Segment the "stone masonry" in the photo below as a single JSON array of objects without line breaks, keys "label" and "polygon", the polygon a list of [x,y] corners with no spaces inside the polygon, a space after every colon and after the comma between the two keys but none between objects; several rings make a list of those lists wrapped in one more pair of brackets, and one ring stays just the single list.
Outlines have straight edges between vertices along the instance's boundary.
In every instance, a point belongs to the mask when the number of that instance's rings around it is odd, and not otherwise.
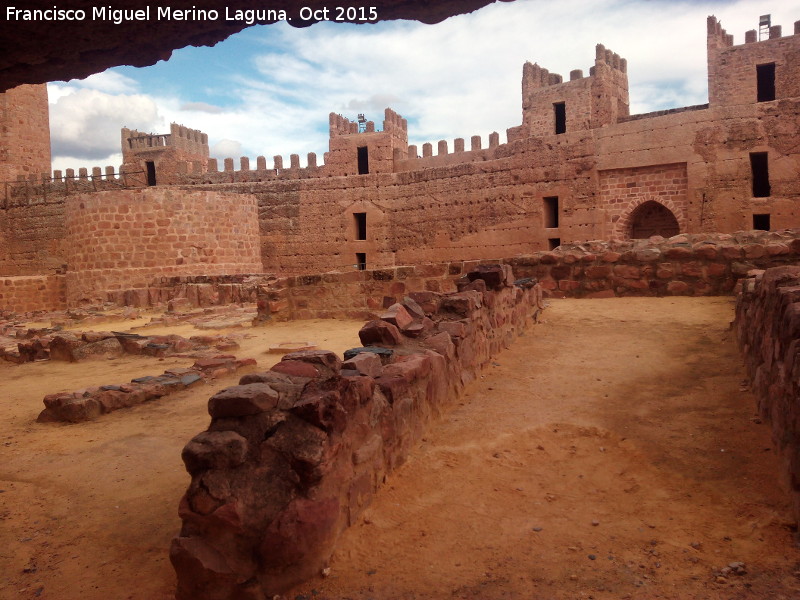
[{"label": "stone masonry", "polygon": [[[299,156],[209,161],[207,135],[177,124],[163,135],[123,130],[124,173],[97,168],[29,181],[39,168],[18,152],[7,153],[3,169],[25,169],[28,181],[4,187],[0,276],[67,274],[67,303],[99,298],[126,281],[112,281],[95,270],[82,288],[77,273],[86,269],[72,248],[78,239],[85,254],[102,255],[107,251],[84,234],[72,230],[67,213],[72,197],[113,192],[115,201],[139,202],[135,186],[168,189],[175,201],[186,203],[197,217],[207,206],[203,194],[226,193],[256,205],[247,233],[236,234],[250,253],[244,263],[225,259],[205,274],[236,275],[236,270],[289,275],[507,257],[589,240],[623,240],[714,231],[777,230],[800,226],[800,177],[796,133],[800,126],[800,60],[800,20],[788,34],[773,26],[769,39],[758,41],[752,31],[738,45],[713,16],[707,22],[709,103],[637,115],[630,115],[626,59],[600,44],[588,73],[576,68],[566,78],[530,62],[522,67],[521,125],[507,129],[505,143],[496,132],[487,141],[475,136],[409,146],[407,121],[388,108],[381,124],[366,119],[360,122],[335,114],[329,116],[330,146],[324,157],[308,154],[303,167]],[[43,111],[9,141],[42,138]],[[178,275],[170,257],[156,256],[152,274],[161,267],[165,276]],[[116,240],[130,252],[138,251],[130,240]]]},{"label": "stone masonry", "polygon": [[772,268],[754,273],[752,278],[746,280],[737,298],[735,328],[750,379],[750,386],[757,399],[760,415],[771,423],[773,439],[784,462],[786,479],[791,495],[795,519],[800,521],[800,285],[800,265]]},{"label": "stone masonry", "polygon": [[413,293],[362,328],[359,334],[362,347],[346,352],[344,360],[329,351],[304,351],[288,354],[268,371],[244,376],[239,384],[216,393],[209,401],[210,427],[186,444],[182,456],[192,481],[179,506],[183,529],[173,541],[170,556],[178,578],[177,600],[227,600],[233,598],[265,600],[319,571],[325,566],[341,531],[356,522],[387,474],[401,465],[432,419],[459,395],[465,384],[530,324],[541,298],[534,281],[512,285],[512,270],[506,265],[483,266],[470,274],[461,292],[442,294],[429,292]]}]

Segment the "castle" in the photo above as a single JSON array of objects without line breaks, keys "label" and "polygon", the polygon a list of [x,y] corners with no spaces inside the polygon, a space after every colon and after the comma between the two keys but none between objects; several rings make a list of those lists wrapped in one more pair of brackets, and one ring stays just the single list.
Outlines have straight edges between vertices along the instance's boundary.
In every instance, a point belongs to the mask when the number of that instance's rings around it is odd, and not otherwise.
[{"label": "castle", "polygon": [[738,46],[714,17],[707,18],[708,104],[630,115],[626,60],[599,44],[588,76],[576,69],[567,80],[533,63],[522,67],[522,124],[507,130],[505,144],[495,132],[483,148],[479,136],[434,144],[408,145],[407,121],[388,108],[380,130],[371,122],[330,114],[330,144],[322,165],[312,153],[302,169],[298,155],[274,157],[270,169],[265,158],[225,160],[222,168],[209,156],[207,135],[175,124],[168,135],[122,130],[123,165],[118,173],[111,168],[50,173],[45,86],[22,86],[0,96],[0,181],[4,181],[0,241],[0,303],[16,310],[51,309],[118,298],[120,291],[147,287],[157,278],[271,272],[291,274],[374,268],[448,260],[501,258],[585,240],[642,238],[654,235],[800,227],[800,147],[795,140],[800,123],[800,21],[795,22],[793,35],[782,36],[781,26],[772,26],[762,41],[753,29]]}]

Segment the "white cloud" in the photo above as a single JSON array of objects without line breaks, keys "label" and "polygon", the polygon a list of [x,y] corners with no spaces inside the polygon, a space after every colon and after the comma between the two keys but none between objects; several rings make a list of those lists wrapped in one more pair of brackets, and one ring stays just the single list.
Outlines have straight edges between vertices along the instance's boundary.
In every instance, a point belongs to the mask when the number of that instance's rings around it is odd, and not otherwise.
[{"label": "white cloud", "polygon": [[[227,158],[242,157],[242,144],[236,140],[223,139],[213,145],[210,151],[212,157],[216,157],[222,159]],[[234,162],[238,165],[238,160]]]},{"label": "white cloud", "polygon": [[109,70],[94,74],[82,80],[75,80],[71,83],[81,88],[88,89],[92,89],[112,94],[130,94],[138,91],[138,83],[133,79],[114,71]]},{"label": "white cloud", "polygon": [[156,102],[149,96],[138,94],[131,95],[123,94],[114,95],[93,89],[76,89],[64,94],[55,93],[56,99],[50,106],[51,130],[51,140],[53,155],[57,157],[68,156],[88,161],[102,159],[120,150],[120,128],[125,127],[147,131],[164,129],[166,125],[160,114]]},{"label": "white cloud", "polygon": [[225,112],[223,108],[203,102],[186,102],[180,106],[180,111],[195,112],[203,112],[213,114],[219,114]]}]

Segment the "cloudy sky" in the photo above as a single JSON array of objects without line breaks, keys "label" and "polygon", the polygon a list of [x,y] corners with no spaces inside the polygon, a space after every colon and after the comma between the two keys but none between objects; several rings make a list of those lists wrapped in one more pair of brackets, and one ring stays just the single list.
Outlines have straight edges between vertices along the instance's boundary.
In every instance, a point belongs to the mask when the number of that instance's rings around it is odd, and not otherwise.
[{"label": "cloudy sky", "polygon": [[487,145],[489,132],[498,131],[505,142],[505,129],[521,123],[521,71],[526,59],[568,78],[570,69],[582,69],[588,75],[597,42],[627,58],[632,114],[707,102],[706,63],[706,16],[715,14],[737,44],[744,43],[744,31],[757,28],[759,15],[772,14],[772,23],[782,25],[784,36],[793,33],[793,21],[800,19],[800,0],[679,1],[671,0],[518,0],[493,4],[468,15],[453,17],[435,26],[401,21],[362,25],[321,23],[299,30],[284,23],[251,27],[212,48],[188,48],[175,51],[171,59],[147,68],[118,67],[82,80],[50,83],[53,169],[120,165],[120,128],[124,126],[154,133],[168,133],[171,121],[208,133],[212,157],[267,156],[280,155],[300,154],[303,166],[307,152],[316,152],[321,160],[328,143],[328,113],[336,112],[353,119],[362,112],[380,128],[384,109],[388,105],[409,120],[409,143],[422,143],[454,138],[481,135]]}]

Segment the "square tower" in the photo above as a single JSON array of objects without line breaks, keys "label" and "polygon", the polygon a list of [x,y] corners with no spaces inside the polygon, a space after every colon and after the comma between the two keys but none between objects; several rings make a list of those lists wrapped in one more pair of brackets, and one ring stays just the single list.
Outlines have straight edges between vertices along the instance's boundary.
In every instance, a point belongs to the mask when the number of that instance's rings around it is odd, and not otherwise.
[{"label": "square tower", "polygon": [[39,178],[43,175],[49,177],[51,168],[51,156],[48,97],[46,84],[20,86],[0,94],[0,182],[14,181],[21,177],[28,179],[32,176]]}]

